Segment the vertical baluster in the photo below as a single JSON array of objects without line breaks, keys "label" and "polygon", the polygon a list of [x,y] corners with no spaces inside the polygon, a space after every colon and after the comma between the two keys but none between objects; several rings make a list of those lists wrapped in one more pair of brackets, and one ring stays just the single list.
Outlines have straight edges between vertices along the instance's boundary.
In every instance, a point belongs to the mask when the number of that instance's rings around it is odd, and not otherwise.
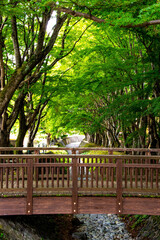
[{"label": "vertical baluster", "polygon": [[4,168],[6,169],[6,188],[8,188],[8,179],[9,171],[8,167]]},{"label": "vertical baluster", "polygon": [[41,167],[41,187],[44,187],[44,167]]},{"label": "vertical baluster", "polygon": [[[91,168],[91,188],[93,188],[93,166]],[[92,156],[91,163],[93,164],[93,158]]]},{"label": "vertical baluster", "polygon": [[136,180],[138,180],[137,176],[138,176],[137,172],[137,168],[135,168],[135,186],[137,189],[138,185],[138,181]]},{"label": "vertical baluster", "polygon": [[[140,183],[142,190],[143,188],[143,170],[144,169],[140,168]],[[141,158],[141,163],[142,165],[143,161]]]},{"label": "vertical baluster", "polygon": [[[35,174],[33,175],[35,175],[36,187],[37,188],[38,188],[38,184],[39,174],[39,168],[37,165],[34,169]],[[35,158],[35,163],[38,163],[39,161],[39,159],[37,158]]]},{"label": "vertical baluster", "polygon": [[[95,170],[96,174],[96,186],[98,189],[98,169],[97,165]],[[96,163],[98,163],[98,159],[96,157]]]},{"label": "vertical baluster", "polygon": [[[58,165],[57,170],[57,186],[59,189],[59,170],[60,170]],[[58,162],[60,163],[60,158],[58,158]]]},{"label": "vertical baluster", "polygon": [[52,175],[53,181],[52,185],[54,188],[55,184],[55,180],[56,168],[54,164],[55,162],[56,164],[56,158],[51,159],[53,160],[53,164]]},{"label": "vertical baluster", "polygon": [[147,189],[148,187],[148,169],[146,167],[145,172],[146,184],[145,183]]},{"label": "vertical baluster", "polygon": [[[112,181],[112,176],[111,178],[112,174],[112,169],[110,166],[108,170],[109,182],[111,180]],[[109,151],[108,149],[108,154],[111,155],[113,155],[113,151],[111,148]],[[108,163],[112,163],[113,162],[112,159],[109,158],[108,161]],[[111,184],[112,187],[112,182]]]},{"label": "vertical baluster", "polygon": [[[3,188],[3,167],[1,167],[0,170],[0,176],[1,188]],[[2,158],[0,162],[3,163],[3,159]]]},{"label": "vertical baluster", "polygon": [[12,166],[11,171],[11,188],[14,188],[14,168]]},{"label": "vertical baluster", "polygon": [[[149,176],[150,175],[151,175],[150,169],[147,169],[146,167],[145,171],[146,181],[146,188],[148,188]],[[150,159],[147,159],[145,162],[145,163],[150,164]],[[147,156],[150,156],[150,152],[145,152],[146,157]],[[150,174],[149,175],[149,173],[150,173]]]},{"label": "vertical baluster", "polygon": [[[88,175],[89,167],[86,167],[86,186],[88,189]],[[89,163],[89,158],[87,156],[87,163]]]},{"label": "vertical baluster", "polygon": [[151,169],[151,189],[153,189],[153,169]]},{"label": "vertical baluster", "polygon": [[46,186],[48,189],[49,185],[49,167],[46,167]]},{"label": "vertical baluster", "polygon": [[[51,181],[51,167],[52,169],[51,165],[49,168],[49,178]],[[52,158],[50,158],[50,164],[52,163]]]},{"label": "vertical baluster", "polygon": [[[24,188],[24,167],[22,165],[22,188]],[[21,163],[23,163],[23,157],[21,160]]]},{"label": "vertical baluster", "polygon": [[[101,187],[103,188],[104,185],[103,184],[104,171],[104,167],[99,168],[101,169]],[[102,159],[100,161],[102,164]]]},{"label": "vertical baluster", "polygon": [[[67,187],[71,186],[70,185],[70,180],[69,182],[70,176],[69,171],[69,167],[67,167]],[[67,158],[67,163],[69,163],[69,158]]]},{"label": "vertical baluster", "polygon": [[[45,166],[44,169],[44,181],[46,184],[45,184],[47,188],[47,169],[46,164],[43,166]],[[48,163],[48,159],[46,158],[45,157],[44,162],[47,163]],[[46,180],[46,181],[45,182],[45,180]]]},{"label": "vertical baluster", "polygon": [[[62,187],[64,187],[64,167],[62,167]],[[65,158],[63,158],[63,163],[65,163]]]},{"label": "vertical baluster", "polygon": [[106,167],[106,188],[110,187],[109,186],[109,167]]},{"label": "vertical baluster", "polygon": [[[18,166],[16,170],[17,180],[17,188],[19,188],[19,168]],[[19,161],[19,158],[17,158],[17,163],[21,163]]]},{"label": "vertical baluster", "polygon": [[143,169],[141,167],[140,172],[140,181],[141,187],[143,190]]},{"label": "vertical baluster", "polygon": [[111,171],[111,176],[112,188],[114,188],[114,168],[112,166]]},{"label": "vertical baluster", "polygon": [[[127,186],[128,178],[128,170],[127,172],[128,168],[126,166],[125,169],[125,188],[129,187]],[[127,163],[127,160],[125,158],[125,163]]]},{"label": "vertical baluster", "polygon": [[54,189],[54,167],[51,167],[51,178],[52,186]]},{"label": "vertical baluster", "polygon": [[132,176],[132,167],[130,167],[130,185],[131,189],[133,186],[133,182],[132,179],[133,181]]},{"label": "vertical baluster", "polygon": [[[84,171],[84,167],[81,167],[81,188],[83,188],[83,181]],[[82,163],[86,162],[85,161],[84,157],[82,160]]]},{"label": "vertical baluster", "polygon": [[158,177],[159,179],[158,169],[156,169],[156,187],[158,190]]},{"label": "vertical baluster", "polygon": [[[35,166],[34,169],[34,176],[33,176],[35,180],[36,189],[37,187],[38,189],[38,185],[39,173],[39,168]],[[40,152],[37,148],[35,151],[34,149],[34,154],[38,155]],[[39,162],[39,158],[37,157],[36,156],[34,160],[36,164],[37,163]]]}]

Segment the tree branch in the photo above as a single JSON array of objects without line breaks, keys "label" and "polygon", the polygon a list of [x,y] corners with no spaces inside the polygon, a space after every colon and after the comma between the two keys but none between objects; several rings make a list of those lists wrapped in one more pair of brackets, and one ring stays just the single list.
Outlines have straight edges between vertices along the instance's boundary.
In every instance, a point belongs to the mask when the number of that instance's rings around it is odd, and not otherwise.
[{"label": "tree branch", "polygon": [[38,54],[43,48],[43,44],[45,35],[48,22],[51,16],[52,11],[50,11],[46,9],[45,8],[45,12],[43,14],[42,22],[40,24],[40,29],[38,37],[38,42],[36,50],[36,54]]},{"label": "tree branch", "polygon": [[[94,22],[101,23],[105,23],[106,21],[106,20],[96,17],[90,14],[80,12],[72,10],[68,8],[62,7],[57,7],[57,8],[59,11],[64,12],[75,17],[84,17],[82,18],[93,20]],[[160,19],[156,19],[158,20],[153,20],[146,22],[138,24],[136,24],[120,25],[120,27],[129,28],[130,28],[147,27],[152,25],[156,25],[160,24]],[[111,24],[109,24],[113,26],[115,25]]]},{"label": "tree branch", "polygon": [[1,23],[0,27],[0,31],[1,33],[3,29],[8,18],[9,17],[6,17],[3,22],[4,23]]},{"label": "tree branch", "polygon": [[20,67],[21,65],[21,57],[20,53],[19,44],[17,33],[17,27],[16,18],[14,15],[11,20],[12,28],[12,35],[13,43],[15,54],[16,64],[16,68]]}]

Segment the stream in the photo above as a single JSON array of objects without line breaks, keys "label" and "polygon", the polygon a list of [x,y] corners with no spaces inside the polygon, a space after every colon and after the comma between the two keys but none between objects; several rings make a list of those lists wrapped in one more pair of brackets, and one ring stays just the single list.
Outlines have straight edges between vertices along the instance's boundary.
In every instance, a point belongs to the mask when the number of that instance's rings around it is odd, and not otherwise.
[{"label": "stream", "polygon": [[[117,215],[111,214],[78,214],[74,217],[78,218],[81,223],[82,223],[78,229],[77,232],[73,233],[72,236],[75,240],[77,239],[82,240],[115,240],[119,239],[128,240],[135,240],[131,236],[127,231],[124,224]],[[79,147],[81,142],[72,142],[68,144],[65,146],[71,148],[75,148]],[[71,154],[71,151],[68,151],[69,154]]]}]

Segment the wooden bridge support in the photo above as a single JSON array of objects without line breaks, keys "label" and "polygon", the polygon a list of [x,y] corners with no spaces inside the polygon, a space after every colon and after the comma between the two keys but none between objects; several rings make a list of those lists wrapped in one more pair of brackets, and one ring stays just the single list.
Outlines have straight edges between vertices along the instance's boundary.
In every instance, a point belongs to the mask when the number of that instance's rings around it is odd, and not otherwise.
[{"label": "wooden bridge support", "polygon": [[33,193],[33,159],[29,158],[28,160],[27,169],[27,199],[26,214],[28,215],[32,215],[33,213],[33,197],[32,199]]},{"label": "wooden bridge support", "polygon": [[123,160],[119,159],[116,164],[117,178],[117,188],[116,192],[117,196],[117,214],[122,214],[123,209],[123,205],[121,204],[123,204],[122,193],[122,161]]}]

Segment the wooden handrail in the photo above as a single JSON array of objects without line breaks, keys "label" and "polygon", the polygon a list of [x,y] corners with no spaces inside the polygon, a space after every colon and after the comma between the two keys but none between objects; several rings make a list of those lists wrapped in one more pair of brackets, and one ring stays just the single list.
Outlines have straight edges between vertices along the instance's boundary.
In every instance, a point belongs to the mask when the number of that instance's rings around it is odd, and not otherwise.
[{"label": "wooden handrail", "polygon": [[[113,155],[113,151],[109,149],[109,155],[97,154],[98,155],[76,154],[77,149],[72,149],[72,154],[39,154],[39,148],[34,149],[38,154],[0,154],[0,192],[2,197],[3,191],[7,194],[21,191],[25,197],[25,214],[30,215],[34,212],[33,199],[34,193],[42,201],[41,194],[50,192],[50,194],[62,192],[62,196],[69,193],[71,196],[71,208],[73,214],[78,213],[80,208],[82,207],[82,195],[85,199],[86,192],[94,197],[99,193],[105,197],[107,193],[114,194],[114,199],[116,207],[115,213],[120,214],[124,213],[126,210],[124,206],[126,206],[125,193],[131,199],[130,195],[134,193],[140,198],[142,193],[147,197],[149,193],[155,196],[160,193],[160,185],[159,180],[160,166],[159,162],[160,156],[154,155],[150,155],[150,152],[144,155]],[[103,204],[106,203],[104,199]]]},{"label": "wooden handrail", "polygon": [[55,150],[63,150],[82,151],[94,150],[101,151],[120,152],[160,152],[160,149],[158,148],[153,149],[149,148],[114,148],[96,147],[82,147],[76,148],[58,147],[0,147],[0,151],[19,151],[24,150],[33,151],[48,150],[46,151]]}]

